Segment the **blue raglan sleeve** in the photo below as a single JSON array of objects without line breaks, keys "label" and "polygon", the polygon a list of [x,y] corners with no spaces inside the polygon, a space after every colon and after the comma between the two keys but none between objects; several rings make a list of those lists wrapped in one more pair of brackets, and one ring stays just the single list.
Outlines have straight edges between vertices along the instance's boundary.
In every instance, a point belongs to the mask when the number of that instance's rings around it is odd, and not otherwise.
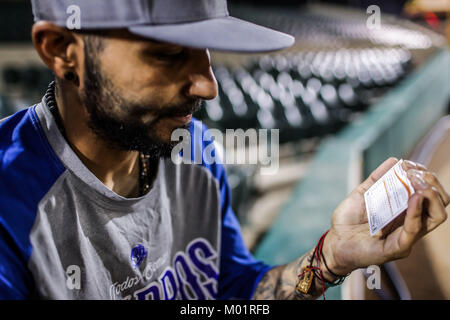
[{"label": "blue raglan sleeve", "polygon": [[[218,182],[220,189],[221,213],[222,222],[221,237],[220,269],[218,283],[218,292],[217,299],[251,299],[258,284],[261,279],[266,273],[272,267],[254,258],[246,246],[242,236],[240,225],[231,206],[231,193],[226,174],[225,167],[218,161],[211,164],[201,164],[209,169]],[[201,145],[202,152],[212,141],[208,133],[208,128],[198,120],[194,119],[190,128],[194,142],[192,150],[194,160],[196,153],[195,149]],[[212,148],[211,155],[215,157],[216,150]],[[201,131],[202,138],[197,137]]]},{"label": "blue raglan sleeve", "polygon": [[5,226],[4,221],[0,218],[0,300],[19,300],[28,298],[31,290],[30,285],[31,281],[24,261],[21,261],[21,254],[15,249],[16,245],[14,240]]},{"label": "blue raglan sleeve", "polygon": [[63,165],[56,161],[56,156],[50,155],[50,147],[43,137],[44,133],[38,129],[38,120],[33,107],[18,112],[0,124],[0,299],[24,299],[31,298],[35,292],[35,284],[31,273],[28,268],[28,264],[32,251],[32,246],[30,240],[30,234],[36,218],[38,204],[52,186],[57,179],[64,171]]},{"label": "blue raglan sleeve", "polygon": [[14,158],[17,158],[20,153],[20,145],[13,142],[16,135],[14,129],[20,122],[25,111],[22,111],[0,124],[0,230],[0,300],[14,300],[27,298],[30,291],[30,278],[26,266],[25,258],[28,247],[26,243],[27,236],[26,232],[22,232],[23,228],[27,223],[27,219],[21,219],[20,212],[24,211],[25,206],[24,202],[15,200],[22,194],[19,190],[20,185],[24,181],[17,174],[17,170],[10,170],[10,165]]}]

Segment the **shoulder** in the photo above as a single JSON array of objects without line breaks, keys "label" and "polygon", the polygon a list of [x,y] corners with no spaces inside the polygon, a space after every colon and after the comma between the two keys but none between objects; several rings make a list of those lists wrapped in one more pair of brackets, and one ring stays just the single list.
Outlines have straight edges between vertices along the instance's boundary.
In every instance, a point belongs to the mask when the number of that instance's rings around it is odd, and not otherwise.
[{"label": "shoulder", "polygon": [[0,243],[5,241],[11,245],[12,238],[16,247],[21,249],[23,254],[27,256],[28,235],[36,218],[37,207],[40,201],[50,189],[60,175],[65,171],[61,163],[57,161],[56,156],[52,156],[51,149],[32,106],[14,114],[0,123],[0,228],[8,232],[0,235]]},{"label": "shoulder", "polygon": [[54,153],[50,146],[33,107],[29,107],[14,114],[0,122],[0,177],[1,175],[0,183],[4,181],[14,173],[14,181],[22,177],[15,171],[20,171],[24,177],[32,177],[36,175],[44,177],[55,171],[61,171],[62,165]]}]

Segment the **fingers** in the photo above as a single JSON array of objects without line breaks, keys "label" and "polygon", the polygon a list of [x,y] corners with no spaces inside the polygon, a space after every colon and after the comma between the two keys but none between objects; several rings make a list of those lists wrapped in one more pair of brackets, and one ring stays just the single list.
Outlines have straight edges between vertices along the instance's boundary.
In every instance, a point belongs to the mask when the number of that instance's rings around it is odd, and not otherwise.
[{"label": "fingers", "polygon": [[416,193],[409,200],[404,220],[404,223],[402,227],[397,229],[388,235],[384,250],[386,251],[388,260],[391,260],[403,258],[407,257],[411,251],[413,244],[424,234],[422,217],[424,196]]},{"label": "fingers", "polygon": [[378,168],[374,170],[368,178],[361,184],[360,184],[356,190],[362,194],[363,194],[378,180],[390,169],[398,162],[398,159],[391,157],[382,163]]},{"label": "fingers", "polygon": [[417,162],[414,162],[410,160],[404,160],[403,165],[404,170],[406,171],[410,169],[424,170],[427,171],[429,170],[424,165]]},{"label": "fingers", "polygon": [[422,231],[423,225],[423,221],[422,217],[424,200],[425,199],[423,195],[418,193],[413,195],[408,202],[408,207],[405,218],[403,227],[405,235],[406,244],[410,244],[412,245],[415,240],[419,237],[419,233]]},{"label": "fingers", "polygon": [[435,187],[422,180],[411,178],[411,182],[416,191],[416,193],[408,200],[408,207],[404,221],[403,227],[396,230],[399,234],[398,241],[392,253],[392,258],[403,258],[409,255],[413,245],[417,240],[435,229],[447,219],[447,214],[440,194]]},{"label": "fingers", "polygon": [[424,183],[429,185],[435,188],[438,192],[442,200],[444,207],[448,206],[450,202],[450,197],[434,173],[430,172],[425,166],[409,161],[405,161],[403,167],[407,171],[409,180],[415,179],[419,185]]},{"label": "fingers", "polygon": [[425,190],[419,190],[418,194],[422,195],[425,199],[424,203],[423,214],[422,218],[424,219],[426,233],[430,232],[447,220],[447,214],[444,206],[439,194],[435,188],[432,187]]},{"label": "fingers", "polygon": [[435,188],[442,200],[444,207],[445,207],[449,204],[450,200],[450,198],[448,194],[439,181],[434,173],[427,171],[417,170],[413,169],[408,171],[408,177],[413,176],[419,181],[422,181],[423,185],[423,181],[427,184],[432,187]]},{"label": "fingers", "polygon": [[438,192],[442,200],[444,207],[448,206],[450,202],[450,197],[438,179],[435,174],[429,171],[420,171],[418,172],[423,172],[425,181],[435,188]]},{"label": "fingers", "polygon": [[[420,213],[415,211],[417,208],[411,208],[412,212],[407,211],[407,216],[405,220],[405,229],[407,225],[409,228],[404,230],[410,232],[414,232],[418,231],[414,227],[418,227],[419,221],[424,223],[424,231],[427,233],[433,230],[447,219],[447,215],[441,195],[439,191],[420,176],[415,175],[413,170],[408,170],[408,176],[416,192],[416,193],[410,200],[408,208],[415,205],[413,198],[423,198],[422,207]],[[413,220],[408,220],[408,213],[410,214],[409,218]],[[409,221],[408,226],[406,221]],[[418,221],[414,220],[416,217]]]}]

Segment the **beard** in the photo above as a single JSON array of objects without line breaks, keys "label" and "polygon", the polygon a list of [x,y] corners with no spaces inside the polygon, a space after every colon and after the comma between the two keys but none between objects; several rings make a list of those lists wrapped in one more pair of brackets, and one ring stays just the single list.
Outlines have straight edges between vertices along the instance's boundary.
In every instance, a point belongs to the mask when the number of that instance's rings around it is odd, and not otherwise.
[{"label": "beard", "polygon": [[[123,151],[138,151],[148,155],[153,159],[162,157],[171,158],[171,153],[178,141],[162,141],[157,134],[156,125],[161,119],[173,116],[192,114],[201,108],[201,99],[193,99],[181,104],[161,107],[154,105],[134,103],[127,101],[119,93],[112,83],[103,77],[100,69],[99,62],[94,58],[86,54],[85,69],[85,79],[81,96],[81,100],[86,108],[89,116],[88,125],[99,138],[111,148]],[[138,117],[150,113],[155,114],[155,119],[146,124]],[[179,127],[179,128],[189,129],[190,122]]]}]

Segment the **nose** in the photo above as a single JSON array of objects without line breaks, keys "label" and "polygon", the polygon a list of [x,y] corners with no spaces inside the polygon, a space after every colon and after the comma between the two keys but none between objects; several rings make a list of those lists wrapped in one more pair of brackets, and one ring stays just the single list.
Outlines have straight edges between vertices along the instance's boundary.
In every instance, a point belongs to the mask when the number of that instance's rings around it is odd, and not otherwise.
[{"label": "nose", "polygon": [[210,55],[208,50],[193,50],[193,57],[189,72],[189,84],[187,90],[187,95],[192,98],[198,99],[209,100],[214,99],[218,94],[218,86],[217,81],[213,73],[210,62]]}]

